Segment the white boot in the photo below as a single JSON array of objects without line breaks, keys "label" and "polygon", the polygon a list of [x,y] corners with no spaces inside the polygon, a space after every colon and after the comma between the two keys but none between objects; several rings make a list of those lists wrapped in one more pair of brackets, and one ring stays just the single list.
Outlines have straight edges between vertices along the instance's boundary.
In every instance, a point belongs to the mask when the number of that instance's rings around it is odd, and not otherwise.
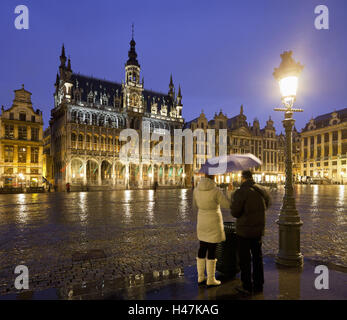
[{"label": "white boot", "polygon": [[206,259],[202,259],[197,257],[196,260],[197,260],[197,264],[198,280],[198,284],[201,284],[205,282],[206,281],[205,270],[206,263]]},{"label": "white boot", "polygon": [[215,279],[216,265],[217,259],[211,260],[207,259],[206,261],[207,275],[207,283],[205,283],[209,286],[217,286],[221,284],[221,281]]}]

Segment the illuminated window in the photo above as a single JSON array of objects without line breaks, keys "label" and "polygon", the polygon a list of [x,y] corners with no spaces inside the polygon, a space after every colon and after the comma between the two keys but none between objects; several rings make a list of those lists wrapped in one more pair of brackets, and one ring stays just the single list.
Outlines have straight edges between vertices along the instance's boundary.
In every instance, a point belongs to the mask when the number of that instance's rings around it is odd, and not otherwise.
[{"label": "illuminated window", "polygon": [[93,140],[94,144],[94,148],[92,149],[97,150],[98,144],[98,136],[95,135],[94,138],[94,142]]},{"label": "illuminated window", "polygon": [[14,168],[8,167],[4,169],[4,173],[7,174],[13,174],[13,169]]},{"label": "illuminated window", "polygon": [[5,125],[5,138],[8,139],[14,139],[14,126],[12,125]]},{"label": "illuminated window", "polygon": [[21,163],[26,163],[27,151],[26,147],[18,147],[18,162]]},{"label": "illuminated window", "polygon": [[76,148],[76,135],[77,134],[73,133],[71,135],[71,146],[72,148]]},{"label": "illuminated window", "polygon": [[324,142],[329,142],[329,133],[325,133],[324,136]]},{"label": "illuminated window", "polygon": [[81,134],[79,134],[78,141],[78,147],[79,149],[83,149],[83,135]]},{"label": "illuminated window", "polygon": [[21,140],[26,140],[27,138],[27,127],[25,126],[19,126],[18,129],[18,139]]},{"label": "illuminated window", "polygon": [[14,151],[14,147],[12,146],[5,146],[5,162],[13,162]]},{"label": "illuminated window", "polygon": [[86,137],[86,149],[89,150],[90,149],[91,137],[92,136],[88,135]]},{"label": "illuminated window", "polygon": [[39,128],[31,128],[31,140],[34,141],[38,141],[39,139]]},{"label": "illuminated window", "polygon": [[31,147],[31,163],[38,163],[39,161],[39,148],[35,147]]}]

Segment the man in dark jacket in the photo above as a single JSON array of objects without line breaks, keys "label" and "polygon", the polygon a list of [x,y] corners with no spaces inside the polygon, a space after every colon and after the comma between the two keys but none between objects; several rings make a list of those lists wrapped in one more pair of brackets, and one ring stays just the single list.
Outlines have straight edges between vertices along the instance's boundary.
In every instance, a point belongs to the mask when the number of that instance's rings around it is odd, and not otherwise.
[{"label": "man in dark jacket", "polygon": [[[264,235],[265,219],[265,211],[270,205],[270,196],[265,190],[254,182],[251,171],[242,171],[242,183],[240,188],[234,194],[231,206],[231,213],[233,217],[237,218],[236,227],[236,232],[238,240],[238,250],[241,273],[242,288],[236,288],[242,292],[248,294],[252,292],[262,292],[264,280],[262,252],[262,236]],[[253,286],[252,286],[251,263],[251,259],[253,264]]]}]

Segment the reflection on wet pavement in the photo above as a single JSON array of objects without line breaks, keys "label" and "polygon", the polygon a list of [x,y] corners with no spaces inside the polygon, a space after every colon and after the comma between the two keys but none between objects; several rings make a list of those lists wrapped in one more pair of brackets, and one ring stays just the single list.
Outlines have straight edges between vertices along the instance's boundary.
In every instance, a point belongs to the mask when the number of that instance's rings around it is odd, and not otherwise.
[{"label": "reflection on wet pavement", "polygon": [[316,277],[315,268],[320,263],[305,259],[303,268],[287,268],[276,265],[274,259],[270,257],[264,257],[264,263],[265,283],[263,292],[247,296],[240,294],[235,288],[241,284],[238,274],[235,278],[222,280],[222,285],[214,287],[198,286],[197,281],[196,267],[192,266],[170,270],[157,271],[129,276],[109,281],[105,280],[100,281],[86,282],[71,287],[65,286],[58,288],[52,288],[40,291],[27,291],[17,294],[9,294],[1,297],[1,299],[14,300],[38,299],[93,300],[107,299],[112,300],[249,300],[343,300],[347,299],[347,292],[345,288],[347,276],[347,268],[329,268],[329,290],[317,290],[314,285]]},{"label": "reflection on wet pavement", "polygon": [[[31,287],[40,290],[68,285],[72,287],[83,282],[89,283],[101,279],[112,281],[116,278],[168,269],[181,268],[194,263],[197,247],[195,226],[196,214],[191,207],[191,190],[169,189],[159,190],[155,193],[151,190],[136,190],[101,192],[0,195],[0,295],[13,292],[14,275],[13,270],[19,263],[29,266]],[[301,241],[302,251],[305,256],[317,260],[347,267],[347,225],[346,209],[347,193],[347,186],[296,186],[297,206],[303,222]],[[267,214],[266,234],[264,238],[264,254],[275,255],[278,247],[278,227],[275,222],[278,217],[283,196],[283,187],[273,194],[273,205]],[[79,260],[73,259],[79,254],[87,254],[91,250],[98,250],[105,254]],[[228,212],[224,210],[223,215],[226,221],[233,220]]]}]

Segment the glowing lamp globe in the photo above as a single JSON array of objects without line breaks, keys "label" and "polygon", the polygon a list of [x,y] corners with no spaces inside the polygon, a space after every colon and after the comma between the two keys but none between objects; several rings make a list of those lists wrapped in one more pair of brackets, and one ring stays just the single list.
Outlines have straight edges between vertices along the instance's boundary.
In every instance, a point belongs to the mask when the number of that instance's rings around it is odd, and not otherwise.
[{"label": "glowing lamp globe", "polygon": [[280,66],[277,68],[275,68],[273,74],[275,78],[279,83],[280,90],[282,97],[283,102],[287,105],[291,106],[295,100],[297,94],[298,84],[299,77],[303,68],[303,67],[300,63],[295,61],[292,57],[292,51],[287,51],[280,55],[282,59]]}]

